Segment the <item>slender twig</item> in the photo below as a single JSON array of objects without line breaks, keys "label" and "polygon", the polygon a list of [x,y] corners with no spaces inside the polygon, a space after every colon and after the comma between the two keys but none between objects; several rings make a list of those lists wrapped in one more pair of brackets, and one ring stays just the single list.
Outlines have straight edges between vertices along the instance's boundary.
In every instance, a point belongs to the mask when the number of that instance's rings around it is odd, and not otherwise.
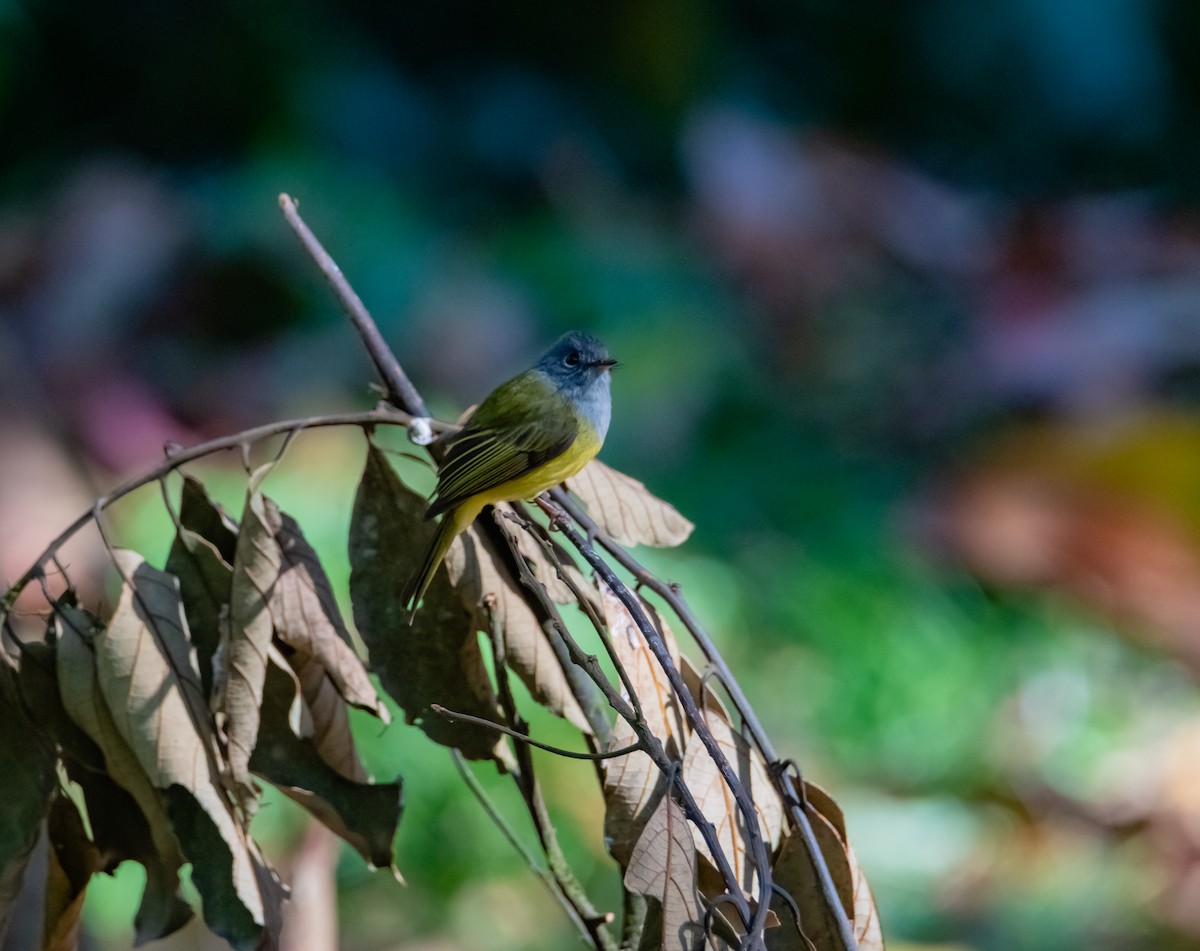
[{"label": "slender twig", "polygon": [[[616,942],[606,927],[612,916],[599,914],[591,903],[582,885],[576,877],[558,843],[556,830],[546,807],[536,777],[528,743],[517,743],[514,750],[519,768],[510,772],[525,801],[550,870],[559,889],[587,928],[589,940],[598,951],[616,951]],[[519,714],[509,684],[504,633],[500,618],[492,605],[486,605],[498,697],[506,718],[514,729],[510,731],[522,737],[527,731],[527,726]]]},{"label": "slender twig", "polygon": [[373,319],[337,265],[299,215],[296,201],[286,194],[281,194],[278,201],[288,223],[327,280],[363,340],[379,374],[388,389],[387,400],[398,408],[418,417],[428,417],[429,413],[419,394],[387,346]]},{"label": "slender twig", "polygon": [[[142,590],[125,570],[116,555],[116,550],[105,526],[102,508],[97,502],[92,512],[94,521],[111,564],[120,577],[123,585],[129,589],[143,623],[156,643],[163,661],[175,677],[181,700],[197,736],[203,738],[212,735],[212,727],[207,715],[207,708],[201,698],[197,709],[197,697],[188,693],[187,684],[192,681],[197,692],[201,689],[199,683],[194,683],[192,669],[180,670],[176,660],[178,653],[167,643],[165,633],[146,600]],[[218,790],[224,790],[227,803],[233,812],[240,806],[243,812],[241,823],[237,823],[240,835],[247,836],[250,818],[240,796],[234,797],[231,789],[224,789],[223,783],[217,783]],[[203,745],[213,779],[225,773],[214,743],[204,741]]]},{"label": "slender twig", "polygon": [[552,874],[538,862],[537,858],[519,837],[500,811],[494,805],[459,751],[452,748],[450,752],[458,772],[489,818],[509,843],[557,901],[585,940],[591,940],[589,930],[574,908],[562,893]]},{"label": "slender twig", "polygon": [[2,608],[9,609],[17,596],[43,569],[67,540],[92,521],[96,512],[104,510],[131,493],[195,460],[218,452],[239,449],[272,436],[316,428],[345,425],[371,426],[376,425],[391,425],[408,426],[412,415],[392,409],[377,409],[369,411],[335,414],[275,422],[204,442],[192,447],[172,452],[163,463],[129,480],[96,500],[90,508],[76,519],[51,541],[20,579],[8,589]]},{"label": "slender twig", "polygon": [[637,742],[615,750],[604,752],[586,752],[569,750],[539,741],[526,734],[484,718],[447,709],[440,704],[432,703],[429,710],[450,720],[474,724],[500,732],[518,741],[562,757],[590,761],[601,761],[615,758],[643,749],[642,743]]},{"label": "slender twig", "polygon": [[553,602],[534,599],[519,581],[519,560],[524,560],[506,538],[498,516],[510,506],[497,506],[491,518],[486,512],[476,521],[476,525],[491,555],[514,583],[515,589],[533,613],[544,633],[586,719],[594,739],[587,738],[588,743],[598,748],[607,744],[611,735],[607,706],[593,682],[571,660],[558,632],[562,624],[561,616]]},{"label": "slender twig", "polygon": [[743,947],[749,949],[764,947],[762,935],[768,917],[772,880],[770,856],[759,827],[757,810],[740,779],[713,736],[673,661],[660,632],[647,616],[639,600],[618,577],[583,535],[574,527],[566,513],[543,496],[537,501],[559,529],[627,609],[667,677],[691,727],[705,748],[733,797],[743,821],[743,836],[757,874],[760,898],[751,915],[743,918],[747,933],[743,940]]},{"label": "slender twig", "polygon": [[[721,845],[715,828],[700,808],[688,786],[683,781],[678,762],[667,755],[660,739],[653,733],[643,715],[610,682],[602,669],[596,656],[583,651],[559,619],[559,632],[575,663],[586,671],[603,694],[608,703],[630,726],[654,764],[674,783],[686,816],[700,832],[724,880],[729,886],[732,900],[742,913],[743,921],[750,921],[750,906],[743,895],[737,878]],[[553,611],[548,594],[523,559],[517,557],[521,581],[534,597],[543,602],[547,609]],[[515,549],[515,541],[505,533],[506,542]],[[618,659],[617,668],[623,669]]]},{"label": "slender twig", "polygon": [[[650,572],[609,536],[560,486],[550,491],[551,498],[565,510],[578,525],[622,566],[632,574],[639,586],[647,588],[660,596],[687,629],[726,690],[735,709],[768,764],[778,764],[779,760],[768,737],[731,670],[676,585],[665,583]],[[845,951],[856,951],[857,944],[849,917],[843,905],[807,814],[782,782],[779,770],[769,769],[777,790],[787,803],[789,816],[801,836],[817,874],[824,899],[837,926],[838,936]]]}]

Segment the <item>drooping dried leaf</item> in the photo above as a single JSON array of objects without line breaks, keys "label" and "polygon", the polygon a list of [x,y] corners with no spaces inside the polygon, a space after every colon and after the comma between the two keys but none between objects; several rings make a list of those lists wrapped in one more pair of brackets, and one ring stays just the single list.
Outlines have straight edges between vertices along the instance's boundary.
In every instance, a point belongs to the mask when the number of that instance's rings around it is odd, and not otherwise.
[{"label": "drooping dried leaf", "polygon": [[286,659],[297,680],[309,723],[309,735],[321,758],[343,776],[353,781],[362,782],[368,778],[358,755],[351,732],[348,708],[324,668],[311,655],[294,654]]},{"label": "drooping dried leaf", "polygon": [[[682,769],[684,780],[691,789],[701,810],[713,824],[719,841],[742,888],[754,892],[754,864],[746,848],[744,820],[729,789],[704,744],[693,740],[684,753]],[[782,801],[774,787],[762,758],[748,741],[733,728],[720,707],[710,705],[700,711],[718,747],[733,769],[744,789],[754,802],[760,833],[770,853],[777,846],[782,835],[784,810]],[[697,829],[695,839],[697,848],[706,849]]]},{"label": "drooping dried leaf", "polygon": [[[278,638],[299,653],[311,657],[316,666],[324,670],[331,682],[345,702],[364,710],[387,723],[391,718],[372,685],[366,670],[353,648],[330,584],[315,552],[304,537],[300,527],[292,517],[280,511],[268,500],[268,507],[282,559],[279,576],[272,593],[271,612]],[[308,682],[315,686],[315,673],[310,673]],[[313,671],[317,668],[303,660],[302,665]]]},{"label": "drooping dried leaf", "polygon": [[228,618],[237,534],[237,527],[216,503],[209,498],[198,481],[188,475],[184,481],[180,513],[180,523],[164,569],[178,579],[186,618],[197,655],[197,663],[206,697],[212,697],[214,680],[213,661],[221,640],[222,618]]},{"label": "drooping dried leaf", "polygon": [[75,951],[78,943],[83,905],[87,886],[93,874],[100,870],[100,855],[89,838],[75,804],[66,796],[58,794],[51,807],[48,819],[49,857],[45,901],[42,951]]},{"label": "drooping dried leaf", "polygon": [[627,889],[652,898],[662,905],[655,922],[659,929],[655,946],[666,950],[690,951],[703,933],[702,921],[703,917],[696,890],[695,850],[690,829],[683,810],[671,795],[664,795],[646,824],[632,852],[624,877],[624,884]]},{"label": "drooping dried leaf", "polygon": [[[281,906],[287,892],[250,838],[246,837],[231,847],[224,821],[218,821],[192,792],[180,784],[172,784],[162,792],[170,820],[192,863],[192,881],[201,896],[205,921],[210,930],[226,940],[237,951],[277,951],[282,919]],[[252,895],[261,896],[260,907],[252,909],[246,899]]]},{"label": "drooping dried leaf", "polygon": [[116,857],[126,855],[143,863],[147,870],[146,888],[135,921],[137,944],[171,934],[191,918],[191,908],[180,898],[178,871],[185,861],[162,802],[132,748],[121,735],[100,692],[93,641],[101,627],[95,619],[78,609],[62,605],[55,609],[59,621],[56,642],[57,679],[63,705],[70,717],[101,751],[105,771],[67,767],[83,790],[98,846]]},{"label": "drooping dried leaf", "polygon": [[252,474],[249,481],[235,553],[230,593],[229,632],[228,645],[222,645],[223,674],[219,711],[222,716],[230,772],[235,783],[249,785],[249,761],[258,732],[258,722],[274,625],[271,607],[274,589],[281,570],[282,555],[272,527],[272,504],[258,489],[270,466],[264,466]]},{"label": "drooping dried leaf", "polygon": [[60,696],[56,666],[56,651],[58,619],[54,614],[48,627],[45,641],[26,643],[20,652],[18,682],[22,701],[34,724],[44,738],[51,738],[59,745],[66,761],[75,760],[93,771],[104,772],[104,758],[99,748],[68,715]]},{"label": "drooping dried leaf", "polygon": [[[497,552],[475,527],[471,527],[456,539],[447,559],[447,569],[450,580],[470,612],[476,628],[490,635],[489,606],[503,632],[506,661],[509,667],[518,674],[536,700],[552,712],[565,718],[584,733],[591,734],[591,728],[571,689],[562,667],[534,610],[525,598],[525,590],[496,559],[506,559],[508,552]],[[524,532],[502,519],[497,519],[497,526],[517,545]]]},{"label": "drooping dried leaf", "polygon": [[567,482],[568,487],[584,501],[592,518],[618,543],[628,546],[643,544],[658,547],[673,547],[681,544],[691,535],[694,525],[669,504],[650,493],[642,483],[594,459],[585,466],[582,471]]},{"label": "drooping dried leaf", "polygon": [[379,675],[383,687],[404,709],[408,722],[416,722],[432,740],[457,749],[469,759],[504,758],[504,747],[496,731],[466,723],[449,721],[430,712],[431,704],[495,721],[501,716],[485,667],[472,619],[443,570],[436,574],[412,623],[398,595],[419,563],[434,531],[433,524],[424,520],[425,501],[403,484],[381,451],[371,444],[353,508],[349,541],[351,571],[350,588],[355,623],[369,651],[371,669]]},{"label": "drooping dried leaf", "polygon": [[[701,903],[707,913],[711,914],[713,940],[709,943],[716,948],[738,948],[746,930],[740,916],[726,900],[728,887],[717,868],[705,854],[697,852],[696,857],[697,874],[696,881]],[[769,908],[763,925],[768,934],[780,925],[779,916]],[[752,915],[757,912],[758,904],[756,897],[750,892],[743,890],[742,895],[747,902]]]},{"label": "drooping dried leaf", "polygon": [[178,869],[182,859],[163,807],[158,807],[158,819],[171,844],[171,856],[160,854],[147,818],[131,795],[104,773],[67,763],[68,775],[82,790],[95,845],[100,854],[101,870],[111,872],[123,860],[137,861],[146,869],[146,880],[141,904],[135,916],[135,944],[139,945],[172,934],[191,920],[194,911],[180,893]]},{"label": "drooping dried leaf", "polygon": [[184,527],[212,544],[223,559],[231,565],[234,560],[239,529],[237,524],[221,505],[208,496],[201,482],[193,476],[185,474],[181,491],[180,522]]},{"label": "drooping dried leaf", "polygon": [[296,696],[297,682],[290,673],[273,662],[269,668],[259,736],[250,765],[254,771],[310,811],[314,816],[351,845],[369,862],[378,867],[393,867],[392,844],[402,809],[402,788],[400,782],[373,785],[354,781],[335,769],[320,755],[313,741],[297,737],[288,719]]},{"label": "drooping dried leaf", "polygon": [[[805,802],[831,825],[841,841],[846,844],[848,840],[844,813],[841,808],[827,791],[817,783],[807,780],[803,782],[803,796],[798,798]],[[788,779],[792,789],[795,790],[795,780]]]},{"label": "drooping dried leaf", "polygon": [[[799,831],[794,829],[785,836],[773,867],[775,883],[790,894],[799,908],[804,937],[796,929],[791,911],[778,899],[771,904],[783,923],[781,928],[767,936],[769,951],[808,951],[813,944],[819,950],[841,948],[834,916],[825,899],[814,861]],[[850,921],[860,948],[881,951],[884,947],[877,914],[868,884],[844,836],[844,821],[841,810],[827,792],[814,784],[805,782],[804,789],[807,815],[823,860],[829,871],[843,909]]]},{"label": "drooping dried leaf", "polygon": [[854,913],[853,922],[855,938],[860,951],[886,951],[878,913],[871,890],[859,864],[852,846],[847,846],[847,853],[851,867],[854,884]]},{"label": "drooping dried leaf", "polygon": [[[838,932],[832,914],[821,890],[817,873],[803,841],[797,832],[792,831],[785,838],[780,852],[773,865],[773,876],[775,884],[792,896],[800,912],[800,926],[803,930],[803,935],[798,931],[791,911],[785,902],[777,896],[771,906],[781,918],[782,926],[766,938],[769,951],[810,951],[812,946],[821,951],[840,947],[837,937]],[[843,851],[841,860],[835,864],[827,860],[836,883],[844,880],[848,869]],[[819,841],[833,828],[824,823],[824,828],[818,834]],[[823,823],[814,822],[814,832]],[[829,850],[823,847],[822,852],[827,855]]]},{"label": "drooping dried leaf", "polygon": [[251,948],[276,942],[278,909],[285,893],[248,834],[226,790],[216,737],[190,653],[176,579],[151,567],[133,552],[118,551],[114,557],[127,580],[108,628],[94,637],[97,681],[118,732],[133,751],[153,786],[164,793],[171,825],[193,869],[193,879],[202,896],[205,919],[211,929],[238,948]]},{"label": "drooping dried leaf", "polygon": [[0,776],[4,777],[3,807],[0,811],[0,938],[2,938],[10,913],[19,893],[29,855],[37,841],[40,825],[48,809],[57,781],[54,750],[42,738],[28,718],[20,702],[14,674],[6,662],[0,662]]},{"label": "drooping dried leaf", "polygon": [[[679,757],[686,745],[687,729],[681,708],[662,669],[624,605],[605,587],[601,596],[605,618],[614,649],[626,671],[641,703],[648,726],[672,758]],[[605,762],[604,796],[606,807],[604,833],[610,854],[625,867],[646,823],[659,803],[666,785],[666,778],[645,752],[636,751]],[[618,749],[637,741],[636,734],[624,719],[619,718],[614,725],[608,750]],[[678,663],[679,655],[672,632],[664,623],[660,630],[671,656]]]}]

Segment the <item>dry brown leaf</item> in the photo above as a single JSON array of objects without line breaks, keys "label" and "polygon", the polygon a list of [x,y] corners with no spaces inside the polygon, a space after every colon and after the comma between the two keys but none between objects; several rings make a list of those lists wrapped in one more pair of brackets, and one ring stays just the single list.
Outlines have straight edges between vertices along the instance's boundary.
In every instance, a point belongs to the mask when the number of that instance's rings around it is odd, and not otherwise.
[{"label": "dry brown leaf", "polygon": [[[535,700],[588,735],[592,730],[568,682],[562,667],[534,611],[525,598],[526,591],[496,564],[496,555],[476,527],[472,526],[455,540],[446,561],[449,578],[472,616],[478,629],[490,635],[489,606],[503,632],[506,661],[526,685]],[[496,519],[500,529],[520,547],[520,536],[527,534],[504,520]]]},{"label": "dry brown leaf", "polygon": [[847,852],[852,872],[854,895],[854,907],[853,928],[859,951],[884,951],[885,947],[878,913],[870,887],[857,860],[853,847],[847,845]]},{"label": "dry brown leaf", "polygon": [[175,578],[153,568],[134,552],[118,551],[113,557],[126,580],[109,627],[94,636],[97,683],[119,734],[133,751],[153,787],[164,792],[172,827],[193,867],[193,878],[203,898],[204,914],[210,928],[237,946],[272,940],[283,891],[247,833],[225,789],[217,743],[197,672],[193,666]]},{"label": "dry brown leaf", "polygon": [[320,756],[341,775],[356,782],[366,782],[367,774],[356,749],[351,730],[348,710],[325,667],[313,655],[297,653],[287,658],[287,662],[295,673],[301,695],[311,723],[311,738]]},{"label": "dry brown leaf", "polygon": [[[701,810],[714,826],[721,846],[742,888],[754,892],[754,868],[752,859],[746,852],[743,820],[732,794],[704,745],[694,739],[685,750],[682,769],[684,780],[692,791]],[[755,749],[711,704],[702,713],[715,741],[754,803],[760,832],[770,853],[778,845],[783,831],[783,804],[771,781],[765,765]],[[698,830],[694,831],[697,848],[707,850]]]},{"label": "dry brown leaf", "polygon": [[269,653],[274,627],[271,606],[273,591],[281,569],[282,553],[272,528],[267,501],[260,491],[260,484],[274,464],[268,464],[255,471],[250,477],[237,541],[230,592],[228,640],[222,643],[221,652],[223,675],[220,679],[222,687],[218,692],[220,721],[226,740],[229,769],[234,782],[242,786],[249,786],[249,761],[257,734]]},{"label": "dry brown leaf", "polygon": [[45,897],[42,951],[75,951],[79,942],[83,906],[87,887],[92,875],[100,870],[100,856],[88,836],[76,806],[67,796],[59,794],[55,799],[48,818],[47,827],[50,846]]},{"label": "dry brown leaf", "polygon": [[213,663],[222,640],[222,626],[227,624],[233,569],[211,542],[182,526],[177,532],[164,569],[178,579],[187,621],[197,655],[197,663],[206,697],[215,695]]},{"label": "dry brown leaf", "polygon": [[177,532],[164,567],[166,571],[178,578],[192,641],[197,653],[197,662],[206,696],[212,696],[214,678],[213,663],[221,638],[221,618],[228,613],[233,560],[235,556],[238,527],[217,502],[209,498],[202,484],[192,476],[185,474],[181,495]]},{"label": "dry brown leaf", "polygon": [[[641,705],[651,732],[660,739],[668,755],[677,759],[685,748],[687,732],[682,712],[662,669],[626,608],[608,589],[604,588],[601,595],[606,622],[614,650],[626,670]],[[666,778],[645,752],[637,751],[605,761],[604,795],[606,806],[604,833],[610,854],[624,867],[628,862],[633,849],[666,787]],[[622,718],[617,718],[607,749],[618,749],[636,742],[637,738],[631,726]],[[679,656],[672,632],[664,623],[661,631],[671,656],[677,660]]]},{"label": "dry brown leaf", "polygon": [[330,829],[350,844],[369,862],[378,867],[390,867],[394,873],[392,845],[402,807],[402,791],[400,782],[368,784],[355,781],[332,767],[318,752],[312,740],[302,738],[294,731],[291,714],[298,704],[299,682],[285,662],[273,656],[268,672],[259,736],[251,762],[252,769],[305,808]]},{"label": "dry brown leaf", "polygon": [[[800,833],[792,828],[785,837],[773,867],[775,883],[790,894],[799,908],[803,938],[796,929],[791,912],[782,901],[776,900],[772,906],[783,922],[783,927],[767,935],[769,951],[810,951],[814,945],[818,951],[842,948],[835,919],[826,901],[813,860]],[[882,951],[884,944],[871,891],[851,848],[846,842],[844,820],[841,809],[827,792],[814,784],[804,782],[804,795],[807,814],[820,851],[860,948],[864,951]]]},{"label": "dry brown leaf", "polygon": [[506,759],[503,737],[492,730],[468,723],[450,721],[431,712],[432,704],[498,722],[502,717],[484,664],[472,618],[444,572],[436,573],[420,610],[412,620],[397,596],[419,563],[435,527],[424,519],[426,501],[404,485],[382,452],[371,444],[353,507],[349,543],[351,570],[350,590],[355,622],[370,654],[371,666],[387,691],[432,740],[458,749],[469,759]]},{"label": "dry brown leaf", "polygon": [[566,486],[584,501],[592,518],[618,543],[629,546],[643,544],[658,547],[673,547],[681,544],[691,535],[694,525],[669,504],[650,493],[641,482],[605,465],[598,460],[591,460],[579,474],[569,479]]},{"label": "dry brown leaf", "polygon": [[279,576],[272,591],[270,607],[276,634],[284,643],[313,660],[298,662],[309,671],[307,686],[315,688],[314,664],[326,672],[334,688],[346,702],[370,713],[386,723],[390,721],[390,715],[378,696],[360,659],[354,650],[330,584],[315,552],[304,537],[300,527],[292,517],[280,511],[270,499],[265,499],[267,516],[274,530],[282,558]]},{"label": "dry brown leaf", "polygon": [[[106,774],[68,760],[66,766],[70,779],[80,787],[90,823],[93,840],[102,858],[103,870],[110,871],[126,858],[140,863],[146,870],[145,888],[140,906],[135,916],[135,944],[139,945],[172,934],[192,919],[193,910],[180,894],[178,870],[179,854],[177,845],[173,846],[174,860],[159,853],[149,821],[130,794]],[[164,814],[162,821],[165,827],[167,821]]]},{"label": "dry brown leaf", "polygon": [[[179,870],[185,860],[163,804],[129,744],[121,737],[99,689],[92,642],[100,626],[89,614],[68,605],[56,606],[56,648],[57,682],[65,712],[100,752],[104,773],[87,766],[79,771],[69,768],[83,788],[97,842],[103,842],[118,855],[128,854],[147,868],[146,888],[135,922],[138,943],[162,937],[178,929],[190,919],[191,911],[179,894]],[[105,781],[113,783],[117,789],[107,788]]]},{"label": "dry brown leaf", "polygon": [[57,783],[54,750],[42,738],[26,715],[19,698],[15,675],[5,660],[0,660],[0,773],[4,778],[3,808],[0,812],[0,937],[17,900],[30,854],[37,841],[40,827]]},{"label": "dry brown leaf", "polygon": [[93,647],[95,638],[100,630],[84,612],[68,606],[56,607],[59,622],[56,655],[59,687],[63,704],[69,716],[102,751],[106,773],[133,798],[147,820],[155,851],[163,858],[171,872],[177,872],[184,859],[170,825],[165,809],[137,755],[118,729],[99,687],[96,656]]},{"label": "dry brown leaf", "polygon": [[660,927],[655,946],[667,951],[690,951],[703,933],[701,922],[703,917],[696,889],[695,850],[688,822],[681,806],[669,795],[664,795],[646,824],[632,852],[624,877],[624,885],[629,890],[652,898],[661,903],[661,912],[655,923]]}]

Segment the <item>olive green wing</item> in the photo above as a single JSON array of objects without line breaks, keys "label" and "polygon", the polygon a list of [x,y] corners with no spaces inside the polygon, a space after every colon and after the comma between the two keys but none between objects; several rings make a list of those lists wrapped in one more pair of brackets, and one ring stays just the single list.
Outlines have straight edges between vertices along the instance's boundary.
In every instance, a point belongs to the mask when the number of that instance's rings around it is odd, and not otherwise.
[{"label": "olive green wing", "polygon": [[[427,512],[429,518],[456,507],[465,500],[523,475],[560,455],[570,447],[578,433],[578,423],[566,402],[539,382],[518,377],[497,389],[480,406],[462,430],[447,441],[448,451],[439,469],[437,490]],[[515,425],[504,425],[500,420],[521,420]]]}]

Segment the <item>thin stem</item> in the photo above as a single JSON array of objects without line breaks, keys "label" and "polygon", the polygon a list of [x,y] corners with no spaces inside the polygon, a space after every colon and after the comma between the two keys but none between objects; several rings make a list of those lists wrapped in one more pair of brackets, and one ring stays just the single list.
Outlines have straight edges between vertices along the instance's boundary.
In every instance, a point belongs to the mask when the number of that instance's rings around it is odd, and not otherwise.
[{"label": "thin stem", "polygon": [[705,722],[673,661],[661,635],[646,615],[640,602],[590,544],[568,520],[567,514],[549,501],[539,500],[558,528],[591,566],[615,595],[626,607],[667,677],[691,727],[704,746],[733,796],[744,823],[744,837],[757,874],[760,893],[759,903],[750,915],[742,916],[746,929],[742,947],[749,949],[764,947],[762,934],[768,917],[772,880],[769,854],[759,828],[757,811],[751,798]]},{"label": "thin stem", "polygon": [[[559,846],[556,830],[546,808],[535,773],[528,744],[520,743],[514,746],[519,768],[511,773],[524,798],[550,870],[558,887],[587,929],[590,941],[600,951],[616,951],[616,942],[606,927],[612,916],[598,914]],[[492,645],[498,698],[505,715],[513,727],[525,731],[527,726],[519,714],[509,684],[503,629],[496,612],[488,606],[489,633]]]},{"label": "thin stem", "polygon": [[[716,830],[700,808],[690,789],[683,780],[679,764],[668,756],[659,738],[653,733],[643,715],[616,690],[603,671],[596,656],[583,651],[558,618],[558,630],[574,662],[586,671],[603,694],[608,703],[630,726],[653,762],[674,784],[686,816],[699,831],[730,891],[730,898],[737,905],[744,921],[750,921],[750,906],[742,892],[737,878],[721,845]],[[516,557],[521,583],[550,611],[554,610],[546,591],[529,569],[523,558]],[[504,532],[507,543],[515,550],[515,541]],[[620,660],[614,658],[618,671],[624,671]]]},{"label": "thin stem", "polygon": [[615,758],[644,749],[640,742],[634,743],[616,750],[594,753],[568,750],[538,741],[526,734],[484,718],[450,710],[434,702],[429,708],[434,712],[450,720],[469,723],[492,729],[504,734],[518,741],[562,757],[591,761],[601,761]]},{"label": "thin stem", "polygon": [[21,578],[10,587],[3,602],[3,609],[10,609],[20,592],[42,572],[46,563],[54,558],[59,548],[77,532],[93,520],[96,512],[104,510],[131,493],[202,457],[219,452],[233,450],[276,435],[323,427],[346,425],[370,426],[375,425],[392,425],[407,426],[411,421],[411,415],[392,409],[376,409],[368,411],[327,415],[275,422],[204,442],[190,448],[171,452],[163,463],[148,471],[129,480],[95,501],[92,506],[69,525],[45,548]]},{"label": "thin stem", "polygon": [[486,792],[458,749],[451,749],[450,753],[460,775],[487,815],[509,843],[562,907],[583,938],[590,941],[591,937],[589,930],[575,909],[561,892],[556,881],[549,871],[541,866],[533,853],[517,835],[515,831],[491,801]]},{"label": "thin stem", "polygon": [[[755,744],[769,764],[778,764],[779,760],[768,737],[731,670],[676,585],[664,583],[643,566],[618,544],[559,486],[548,493],[592,539],[599,543],[618,563],[632,574],[640,587],[646,587],[660,596],[687,629],[726,690],[733,705]],[[857,945],[850,920],[838,894],[829,867],[822,854],[810,821],[802,806],[782,782],[779,770],[769,769],[778,791],[788,805],[789,816],[802,838],[818,876],[823,896],[838,929],[838,936],[845,951],[856,951]]]},{"label": "thin stem", "polygon": [[364,343],[380,377],[386,385],[388,402],[415,417],[428,417],[429,413],[419,394],[388,347],[370,314],[337,265],[300,216],[296,201],[286,194],[281,194],[278,199],[285,219],[330,285]]}]

